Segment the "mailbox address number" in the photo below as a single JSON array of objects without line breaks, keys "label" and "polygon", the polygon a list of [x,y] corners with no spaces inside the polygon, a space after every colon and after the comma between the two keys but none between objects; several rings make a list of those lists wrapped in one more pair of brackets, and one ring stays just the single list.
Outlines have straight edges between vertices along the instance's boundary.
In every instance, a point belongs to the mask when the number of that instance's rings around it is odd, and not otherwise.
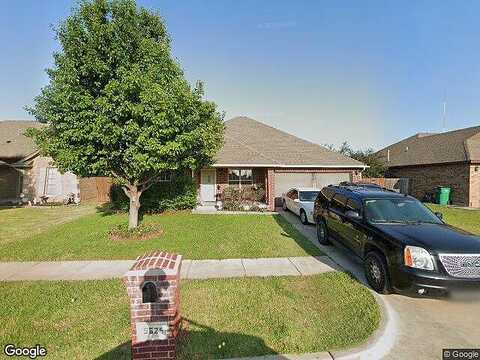
[{"label": "mailbox address number", "polygon": [[169,327],[168,323],[164,322],[137,322],[136,327],[137,341],[140,342],[151,340],[164,340],[168,339],[169,333]]}]

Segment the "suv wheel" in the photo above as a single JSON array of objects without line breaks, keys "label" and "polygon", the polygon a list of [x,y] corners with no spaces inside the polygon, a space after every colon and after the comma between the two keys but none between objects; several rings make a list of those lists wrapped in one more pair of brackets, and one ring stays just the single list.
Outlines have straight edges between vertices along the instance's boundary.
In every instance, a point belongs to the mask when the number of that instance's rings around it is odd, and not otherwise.
[{"label": "suv wheel", "polygon": [[319,218],[316,222],[316,226],[317,238],[318,242],[323,245],[328,245],[330,244],[328,232],[328,229],[324,220]]},{"label": "suv wheel", "polygon": [[306,225],[309,224],[307,216],[305,210],[301,209],[300,212],[300,219],[302,223],[302,224]]},{"label": "suv wheel", "polygon": [[288,211],[287,204],[286,206],[286,202],[284,199],[282,202],[282,208],[284,211]]},{"label": "suv wheel", "polygon": [[388,294],[390,291],[390,282],[386,262],[384,256],[376,252],[369,252],[366,257],[364,263],[364,269],[366,278],[370,286],[377,292],[381,294]]}]

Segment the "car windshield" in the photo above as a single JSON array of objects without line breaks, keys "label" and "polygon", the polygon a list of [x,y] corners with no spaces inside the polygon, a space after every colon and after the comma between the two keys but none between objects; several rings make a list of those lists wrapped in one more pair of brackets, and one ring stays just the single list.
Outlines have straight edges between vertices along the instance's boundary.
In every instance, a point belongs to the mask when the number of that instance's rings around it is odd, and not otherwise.
[{"label": "car windshield", "polygon": [[299,195],[300,202],[301,201],[310,202],[314,202],[319,193],[319,191],[301,191]]},{"label": "car windshield", "polygon": [[417,200],[405,198],[406,199],[371,199],[365,201],[365,214],[368,221],[374,223],[441,223],[440,219],[421,203]]}]

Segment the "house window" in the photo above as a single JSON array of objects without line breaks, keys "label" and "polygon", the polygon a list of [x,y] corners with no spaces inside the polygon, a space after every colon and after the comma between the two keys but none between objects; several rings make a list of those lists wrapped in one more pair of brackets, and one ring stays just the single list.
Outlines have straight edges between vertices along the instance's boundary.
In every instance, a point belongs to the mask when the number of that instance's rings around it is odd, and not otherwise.
[{"label": "house window", "polygon": [[252,185],[253,183],[253,178],[252,169],[229,169],[229,185],[237,186],[241,187],[243,185]]},{"label": "house window", "polygon": [[170,182],[172,178],[172,174],[171,171],[163,171],[165,172],[161,172],[160,176],[158,181],[161,182]]}]

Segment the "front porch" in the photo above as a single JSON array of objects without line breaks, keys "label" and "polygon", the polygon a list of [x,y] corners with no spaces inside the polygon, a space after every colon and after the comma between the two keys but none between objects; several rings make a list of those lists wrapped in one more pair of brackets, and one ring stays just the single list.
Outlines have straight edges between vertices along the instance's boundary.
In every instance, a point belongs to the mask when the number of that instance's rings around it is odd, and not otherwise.
[{"label": "front porch", "polygon": [[[199,210],[211,210],[214,208],[221,209],[225,201],[229,201],[232,193],[241,191],[244,194],[248,192],[252,192],[252,197],[251,201],[271,211],[274,211],[273,170],[259,167],[255,168],[233,168],[219,167],[217,168],[208,168],[202,169],[196,173],[196,178],[199,191]],[[269,173],[271,174],[269,180]]]}]

